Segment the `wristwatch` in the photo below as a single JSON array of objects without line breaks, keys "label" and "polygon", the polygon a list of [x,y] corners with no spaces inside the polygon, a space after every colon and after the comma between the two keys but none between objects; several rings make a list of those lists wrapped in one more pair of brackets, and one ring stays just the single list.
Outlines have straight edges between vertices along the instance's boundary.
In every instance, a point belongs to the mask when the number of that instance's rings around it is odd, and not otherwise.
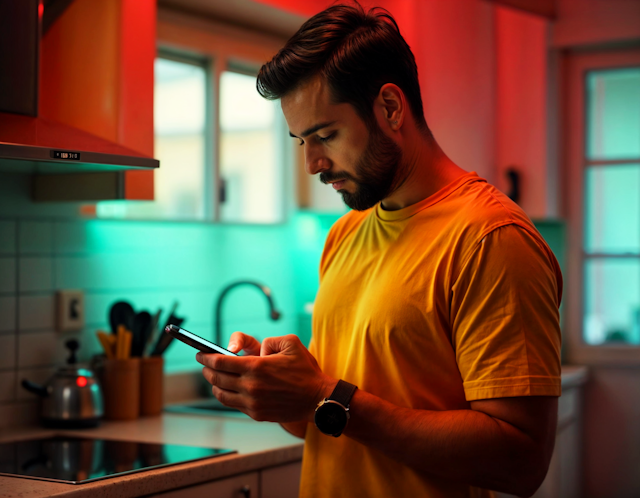
[{"label": "wristwatch", "polygon": [[331,395],[319,402],[315,411],[314,420],[316,426],[322,433],[336,437],[340,436],[344,430],[349,419],[349,403],[357,387],[343,380],[339,380]]}]

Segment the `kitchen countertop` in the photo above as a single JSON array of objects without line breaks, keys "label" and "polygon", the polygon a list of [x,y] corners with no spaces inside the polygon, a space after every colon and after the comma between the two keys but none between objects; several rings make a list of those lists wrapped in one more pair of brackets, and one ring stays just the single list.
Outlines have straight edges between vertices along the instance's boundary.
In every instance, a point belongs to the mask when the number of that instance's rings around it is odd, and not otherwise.
[{"label": "kitchen countertop", "polygon": [[587,367],[583,366],[571,365],[562,365],[562,378],[561,383],[563,389],[567,389],[580,386],[586,382],[588,377],[588,372]]},{"label": "kitchen countertop", "polygon": [[[225,477],[300,460],[302,456],[303,445],[301,440],[289,434],[276,424],[255,422],[248,417],[174,414],[165,413],[158,417],[141,418],[133,421],[106,422],[96,429],[69,431],[56,431],[39,428],[22,428],[0,438],[2,442],[60,434],[70,434],[109,439],[116,439],[140,442],[175,444],[233,449],[239,453],[151,470],[79,485],[74,485],[20,478],[0,476],[1,497],[39,498],[68,496],[76,498],[85,497],[97,498],[118,496],[123,498],[139,496],[197,484]],[[567,389],[579,386],[587,380],[587,368],[579,366],[562,366],[562,387]]]},{"label": "kitchen countertop", "polygon": [[3,442],[46,436],[54,434],[69,434],[108,439],[115,439],[140,442],[175,444],[233,449],[238,453],[150,470],[78,485],[51,482],[29,479],[0,476],[0,496],[27,498],[58,497],[125,498],[141,496],[210,481],[216,479],[300,460],[302,456],[303,445],[301,440],[289,434],[277,424],[256,422],[248,418],[234,416],[188,415],[165,413],[161,416],[142,418],[133,421],[105,422],[98,428],[72,431],[48,430],[40,428],[23,428],[1,438]]}]

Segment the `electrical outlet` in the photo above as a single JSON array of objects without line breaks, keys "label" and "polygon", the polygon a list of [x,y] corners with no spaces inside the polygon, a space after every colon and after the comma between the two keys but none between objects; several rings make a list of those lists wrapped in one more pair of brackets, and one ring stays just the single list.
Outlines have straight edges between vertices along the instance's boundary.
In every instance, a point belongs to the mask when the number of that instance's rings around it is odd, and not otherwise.
[{"label": "electrical outlet", "polygon": [[57,327],[58,332],[76,331],[80,330],[84,327],[85,321],[84,298],[84,294],[82,290],[59,290],[56,295]]}]

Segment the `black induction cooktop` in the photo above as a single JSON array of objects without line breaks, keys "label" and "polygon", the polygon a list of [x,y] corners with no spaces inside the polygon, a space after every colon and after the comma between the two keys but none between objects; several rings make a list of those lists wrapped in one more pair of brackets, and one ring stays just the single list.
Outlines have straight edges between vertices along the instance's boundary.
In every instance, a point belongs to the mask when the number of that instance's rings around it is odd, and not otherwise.
[{"label": "black induction cooktop", "polygon": [[35,479],[75,484],[81,484],[111,477],[182,463],[234,453],[232,450],[165,444],[157,444],[59,435],[45,438],[25,440],[0,444],[0,475]]}]

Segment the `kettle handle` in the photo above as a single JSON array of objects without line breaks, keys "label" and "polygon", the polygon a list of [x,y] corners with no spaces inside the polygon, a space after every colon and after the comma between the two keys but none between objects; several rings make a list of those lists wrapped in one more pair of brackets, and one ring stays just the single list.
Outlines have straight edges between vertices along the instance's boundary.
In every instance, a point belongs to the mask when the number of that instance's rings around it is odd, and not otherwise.
[{"label": "kettle handle", "polygon": [[36,384],[26,379],[22,379],[22,387],[29,391],[42,397],[48,397],[48,392],[46,388],[38,384]]}]

